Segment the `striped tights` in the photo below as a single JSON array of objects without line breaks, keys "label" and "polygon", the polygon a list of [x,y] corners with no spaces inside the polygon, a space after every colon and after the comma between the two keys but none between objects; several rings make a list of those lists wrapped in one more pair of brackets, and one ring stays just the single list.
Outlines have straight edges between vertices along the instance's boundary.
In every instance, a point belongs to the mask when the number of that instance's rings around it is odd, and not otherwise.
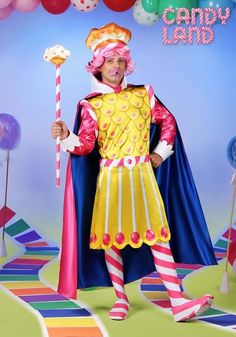
[{"label": "striped tights", "polygon": [[125,292],[123,276],[123,264],[120,250],[113,246],[110,249],[105,251],[105,259],[106,263],[112,283],[117,297],[118,298],[110,312],[109,315],[110,318],[116,320],[123,320],[126,318],[129,308],[129,302],[127,296]]},{"label": "striped tights", "polygon": [[156,269],[161,279],[167,290],[171,304],[174,318],[177,321],[185,321],[189,319],[193,318],[198,315],[209,309],[213,299],[212,295],[205,295],[197,299],[193,300],[188,300],[184,298],[181,290],[179,284],[177,276],[175,263],[172,254],[171,250],[168,243],[158,243],[151,247],[151,249]]},{"label": "striped tights", "polygon": [[[151,247],[151,249],[156,269],[166,288],[170,299],[173,314],[175,321],[184,321],[192,318],[208,309],[212,303],[213,297],[210,295],[205,295],[200,298],[193,300],[188,300],[183,297],[179,284],[177,276],[175,263],[168,243],[158,243]],[[113,246],[109,250],[105,251],[105,260],[117,298],[117,300],[114,305],[109,314],[110,318],[116,320],[122,320],[126,318],[129,308],[129,302],[125,292],[123,276],[123,264],[120,250]]]}]

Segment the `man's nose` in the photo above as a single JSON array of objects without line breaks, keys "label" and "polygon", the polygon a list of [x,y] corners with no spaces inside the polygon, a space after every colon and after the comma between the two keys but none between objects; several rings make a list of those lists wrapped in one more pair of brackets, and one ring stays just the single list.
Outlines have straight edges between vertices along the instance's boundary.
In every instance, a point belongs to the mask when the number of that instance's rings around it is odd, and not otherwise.
[{"label": "man's nose", "polygon": [[114,61],[114,67],[118,67],[119,69],[120,65],[118,61]]}]

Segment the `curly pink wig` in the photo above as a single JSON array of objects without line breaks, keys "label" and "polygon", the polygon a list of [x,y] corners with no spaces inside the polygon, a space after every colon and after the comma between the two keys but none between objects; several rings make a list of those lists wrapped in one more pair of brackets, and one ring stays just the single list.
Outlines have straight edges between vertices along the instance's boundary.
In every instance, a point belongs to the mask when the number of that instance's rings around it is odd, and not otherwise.
[{"label": "curly pink wig", "polygon": [[124,58],[126,62],[126,68],[125,72],[127,75],[133,72],[134,70],[134,63],[131,59],[129,47],[124,43],[120,42],[115,42],[117,43],[110,43],[94,52],[93,58],[88,64],[86,67],[86,70],[94,75],[100,73],[99,69],[103,64],[106,58],[112,57],[113,55],[117,54]]}]

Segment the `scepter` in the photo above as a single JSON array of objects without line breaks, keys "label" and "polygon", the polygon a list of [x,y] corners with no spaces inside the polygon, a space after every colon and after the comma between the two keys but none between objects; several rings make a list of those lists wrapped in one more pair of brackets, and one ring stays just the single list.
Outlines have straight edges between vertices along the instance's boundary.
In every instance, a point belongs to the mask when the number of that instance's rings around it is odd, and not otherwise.
[{"label": "scepter", "polygon": [[[229,281],[228,274],[229,254],[230,244],[231,240],[231,236],[233,221],[234,210],[235,206],[236,192],[236,172],[235,172],[232,177],[231,184],[232,182],[233,188],[233,193],[231,210],[230,214],[230,218],[228,234],[227,243],[227,251],[225,265],[222,281],[220,289],[220,293],[228,293],[229,291]],[[236,169],[236,137],[233,137],[230,141],[227,148],[227,156],[230,163],[233,168]]]},{"label": "scepter", "polygon": [[[44,59],[45,61],[53,63],[56,67],[56,121],[60,121],[61,117],[60,91],[60,82],[61,84],[60,76],[60,72],[61,64],[63,64],[67,59],[70,55],[70,51],[64,48],[64,47],[60,45],[56,45],[54,46],[46,49],[44,55]],[[56,187],[60,187],[60,137],[57,137],[56,140]]]}]

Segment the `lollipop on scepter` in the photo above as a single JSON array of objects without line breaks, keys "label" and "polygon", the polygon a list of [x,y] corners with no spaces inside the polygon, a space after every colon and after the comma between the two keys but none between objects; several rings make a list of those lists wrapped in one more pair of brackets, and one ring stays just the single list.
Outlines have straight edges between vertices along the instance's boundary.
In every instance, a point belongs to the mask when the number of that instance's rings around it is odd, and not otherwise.
[{"label": "lollipop on scepter", "polygon": [[0,148],[6,151],[6,169],[5,188],[4,199],[3,216],[0,220],[0,229],[2,226],[2,235],[0,239],[0,257],[7,256],[6,244],[5,241],[5,228],[7,213],[7,201],[8,187],[9,173],[10,151],[13,150],[18,145],[20,138],[20,126],[16,119],[12,115],[6,114],[0,114]]},{"label": "lollipop on scepter", "polygon": [[[44,59],[45,61],[53,63],[56,67],[56,121],[59,121],[61,118],[60,96],[60,67],[67,59],[70,55],[70,51],[64,48],[64,47],[60,45],[56,45],[54,46],[46,49],[44,55]],[[56,140],[56,187],[60,187],[60,137],[57,137]]]},{"label": "lollipop on scepter", "polygon": [[[229,256],[230,250],[231,236],[233,220],[234,210],[235,206],[236,192],[236,170],[234,174],[233,174],[231,182],[233,186],[233,191],[232,204],[230,216],[230,220],[228,233],[227,252],[227,253],[224,272],[220,289],[220,293],[228,293],[229,291],[229,283],[228,272]],[[230,141],[227,148],[227,156],[230,163],[233,168],[236,169],[236,137],[233,137]]]}]

